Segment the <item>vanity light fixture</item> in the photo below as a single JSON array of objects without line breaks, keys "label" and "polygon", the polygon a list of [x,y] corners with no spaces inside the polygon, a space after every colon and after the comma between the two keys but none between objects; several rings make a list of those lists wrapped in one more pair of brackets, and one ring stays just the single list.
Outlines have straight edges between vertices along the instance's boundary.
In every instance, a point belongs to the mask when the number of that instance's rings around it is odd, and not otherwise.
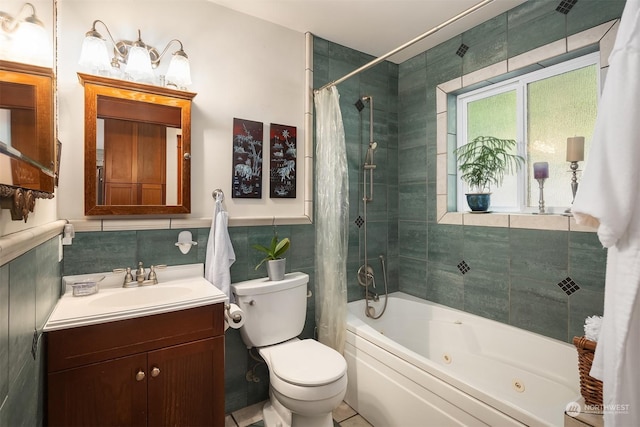
[{"label": "vanity light fixture", "polygon": [[[188,57],[184,51],[182,42],[177,39],[171,39],[161,53],[155,48],[142,42],[140,30],[138,30],[138,37],[136,41],[121,40],[116,42],[106,24],[100,20],[95,20],[91,28],[85,35],[80,57],[79,64],[98,73],[114,69],[119,69],[124,65],[124,73],[137,81],[153,83],[155,79],[153,69],[157,68],[161,60],[175,41],[179,44],[179,49],[173,53],[165,78],[166,83],[162,85],[183,88],[191,84],[190,68]],[[110,60],[104,37],[95,29],[98,23],[103,25],[108,36],[108,40],[113,47],[113,56]]]},{"label": "vanity light fixture", "polygon": [[[0,34],[0,39],[5,38],[8,42],[5,49],[0,46],[0,56],[6,55],[9,60],[16,62],[26,63],[43,66],[50,66],[52,54],[51,45],[44,24],[36,15],[35,7],[30,3],[25,3],[20,10],[17,15],[13,16],[0,10],[0,27],[2,31]],[[2,51],[6,49],[6,53]]]}]

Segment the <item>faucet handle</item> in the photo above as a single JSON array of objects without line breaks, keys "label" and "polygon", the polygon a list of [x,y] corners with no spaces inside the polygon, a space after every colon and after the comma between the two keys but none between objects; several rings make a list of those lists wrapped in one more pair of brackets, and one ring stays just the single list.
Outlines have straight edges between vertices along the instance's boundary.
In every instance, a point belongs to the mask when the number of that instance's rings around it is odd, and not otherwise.
[{"label": "faucet handle", "polygon": [[157,276],[155,270],[155,268],[152,264],[150,267],[150,271],[148,276],[148,280],[153,282],[153,284],[157,284],[158,283]]},{"label": "faucet handle", "polygon": [[145,273],[142,261],[141,260],[138,264],[138,268],[136,271],[136,281],[141,282],[143,282],[145,279]]},{"label": "faucet handle", "polygon": [[124,281],[124,283],[134,282],[133,276],[131,272],[131,268],[127,266]]},{"label": "faucet handle", "polygon": [[153,282],[153,284],[157,284],[158,282],[157,276],[156,273],[156,269],[163,269],[167,267],[168,266],[163,264],[161,265],[157,265],[155,266],[151,265],[150,270],[148,277],[148,281],[149,280]]}]

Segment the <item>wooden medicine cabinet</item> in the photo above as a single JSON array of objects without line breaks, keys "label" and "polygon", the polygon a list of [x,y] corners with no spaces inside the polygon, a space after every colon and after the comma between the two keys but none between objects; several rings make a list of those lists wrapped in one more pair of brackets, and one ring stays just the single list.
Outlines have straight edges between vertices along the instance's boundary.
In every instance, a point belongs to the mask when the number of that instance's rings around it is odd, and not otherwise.
[{"label": "wooden medicine cabinet", "polygon": [[36,198],[53,198],[55,167],[55,144],[53,114],[53,70],[48,68],[0,60],[0,206],[11,210],[12,220],[27,220],[28,212],[33,212]]},{"label": "wooden medicine cabinet", "polygon": [[190,213],[191,103],[195,93],[97,76],[78,73],[79,80],[84,87],[85,143],[84,147],[85,177],[85,215],[145,215]]}]

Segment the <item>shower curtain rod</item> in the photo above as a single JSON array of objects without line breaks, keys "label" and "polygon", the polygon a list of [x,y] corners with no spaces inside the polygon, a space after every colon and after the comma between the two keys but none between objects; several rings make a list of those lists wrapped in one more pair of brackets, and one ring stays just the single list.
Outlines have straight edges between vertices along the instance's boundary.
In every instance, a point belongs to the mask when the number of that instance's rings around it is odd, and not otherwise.
[{"label": "shower curtain rod", "polygon": [[320,91],[343,82],[348,79],[376,65],[391,56],[433,34],[441,29],[466,16],[494,1],[495,0],[483,0],[483,1],[469,8],[455,16],[433,28],[393,50],[375,59],[355,70],[338,79],[326,84],[316,91]]}]

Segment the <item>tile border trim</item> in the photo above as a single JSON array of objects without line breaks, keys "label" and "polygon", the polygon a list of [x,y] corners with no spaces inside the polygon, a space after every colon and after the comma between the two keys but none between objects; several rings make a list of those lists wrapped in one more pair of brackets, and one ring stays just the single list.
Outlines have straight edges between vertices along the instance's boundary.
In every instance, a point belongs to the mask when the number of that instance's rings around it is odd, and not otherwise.
[{"label": "tile border trim", "polygon": [[62,233],[64,226],[67,222],[64,220],[59,220],[0,237],[0,266],[4,265],[34,248],[54,237]]}]

